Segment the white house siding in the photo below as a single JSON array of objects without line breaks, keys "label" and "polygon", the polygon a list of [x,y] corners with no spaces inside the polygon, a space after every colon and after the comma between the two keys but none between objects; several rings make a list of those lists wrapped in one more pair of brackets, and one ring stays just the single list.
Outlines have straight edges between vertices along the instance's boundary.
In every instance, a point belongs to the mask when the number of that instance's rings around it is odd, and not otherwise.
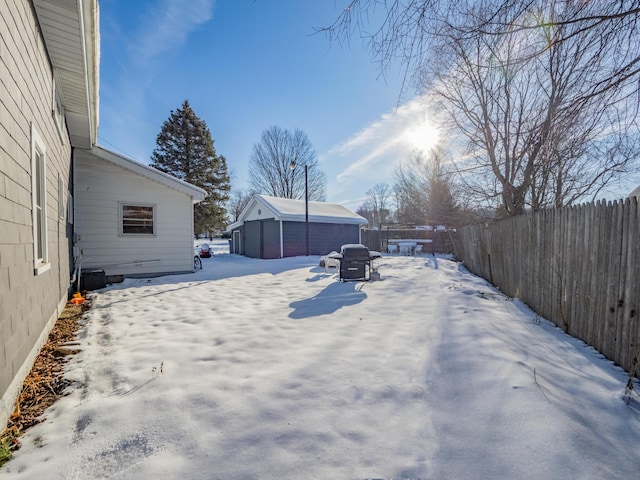
[{"label": "white house siding", "polygon": [[[0,426],[5,424],[21,385],[49,331],[66,302],[70,280],[70,262],[66,208],[71,158],[71,149],[66,126],[61,133],[56,126],[52,115],[53,75],[29,0],[9,0],[0,2]],[[49,269],[36,276],[34,272],[32,206],[31,125],[43,141],[46,152],[46,200],[48,257]],[[59,177],[62,181],[62,195],[58,195]],[[59,198],[63,199],[63,208],[59,210]],[[59,211],[65,212],[59,218]]]},{"label": "white house siding", "polygon": [[[171,273],[193,272],[193,230],[192,197],[79,149],[75,154],[75,218],[77,242],[77,252],[81,254],[82,269],[103,269],[107,275],[144,276]],[[119,202],[155,205],[155,235],[123,236],[119,234]]]}]

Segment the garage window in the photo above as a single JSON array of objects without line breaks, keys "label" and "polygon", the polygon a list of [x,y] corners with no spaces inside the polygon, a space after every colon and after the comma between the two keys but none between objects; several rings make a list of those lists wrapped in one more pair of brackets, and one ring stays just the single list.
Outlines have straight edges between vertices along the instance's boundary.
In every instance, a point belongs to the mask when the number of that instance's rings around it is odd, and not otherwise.
[{"label": "garage window", "polygon": [[120,217],[121,235],[155,235],[155,205],[142,204],[120,203]]}]

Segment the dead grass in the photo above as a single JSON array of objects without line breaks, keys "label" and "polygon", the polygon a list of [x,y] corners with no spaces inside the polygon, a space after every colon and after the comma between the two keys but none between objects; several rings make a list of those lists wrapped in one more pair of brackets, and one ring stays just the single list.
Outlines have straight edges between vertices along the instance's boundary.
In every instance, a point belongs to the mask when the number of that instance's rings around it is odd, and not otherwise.
[{"label": "dead grass", "polygon": [[30,428],[44,420],[43,413],[57,400],[65,394],[72,382],[64,377],[64,366],[69,356],[79,352],[77,337],[83,315],[90,307],[90,301],[80,305],[68,302],[65,308],[50,333],[47,341],[39,353],[29,374],[24,381],[21,392],[16,402],[14,410],[8,421],[7,426],[0,436],[0,467],[10,459],[13,452],[21,447],[19,438]]}]

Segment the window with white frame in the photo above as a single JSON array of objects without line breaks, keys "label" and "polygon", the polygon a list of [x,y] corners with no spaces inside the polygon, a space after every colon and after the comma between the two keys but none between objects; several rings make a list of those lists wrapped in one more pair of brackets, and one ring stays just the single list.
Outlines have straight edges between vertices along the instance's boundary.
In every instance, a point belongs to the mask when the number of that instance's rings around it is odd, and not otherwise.
[{"label": "window with white frame", "polygon": [[38,275],[44,272],[50,268],[48,261],[47,226],[47,206],[46,175],[47,165],[45,144],[32,123],[31,130],[32,202],[32,216],[34,247],[33,246],[34,260],[34,274]]},{"label": "window with white frame", "polygon": [[155,205],[147,204],[137,204],[120,202],[119,206],[120,216],[120,235],[155,235]]}]

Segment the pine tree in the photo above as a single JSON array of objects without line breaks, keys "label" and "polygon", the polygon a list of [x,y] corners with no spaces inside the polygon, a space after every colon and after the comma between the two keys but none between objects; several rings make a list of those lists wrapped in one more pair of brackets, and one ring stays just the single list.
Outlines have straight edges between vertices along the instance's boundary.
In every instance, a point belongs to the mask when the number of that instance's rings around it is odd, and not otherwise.
[{"label": "pine tree", "polygon": [[206,198],[194,207],[194,235],[200,235],[225,226],[226,211],[224,205],[229,200],[230,182],[225,157],[216,153],[211,135],[204,121],[197,117],[186,99],[181,108],[171,112],[169,119],[164,122],[156,140],[156,146],[151,157],[153,167],[203,189],[207,192]]}]

